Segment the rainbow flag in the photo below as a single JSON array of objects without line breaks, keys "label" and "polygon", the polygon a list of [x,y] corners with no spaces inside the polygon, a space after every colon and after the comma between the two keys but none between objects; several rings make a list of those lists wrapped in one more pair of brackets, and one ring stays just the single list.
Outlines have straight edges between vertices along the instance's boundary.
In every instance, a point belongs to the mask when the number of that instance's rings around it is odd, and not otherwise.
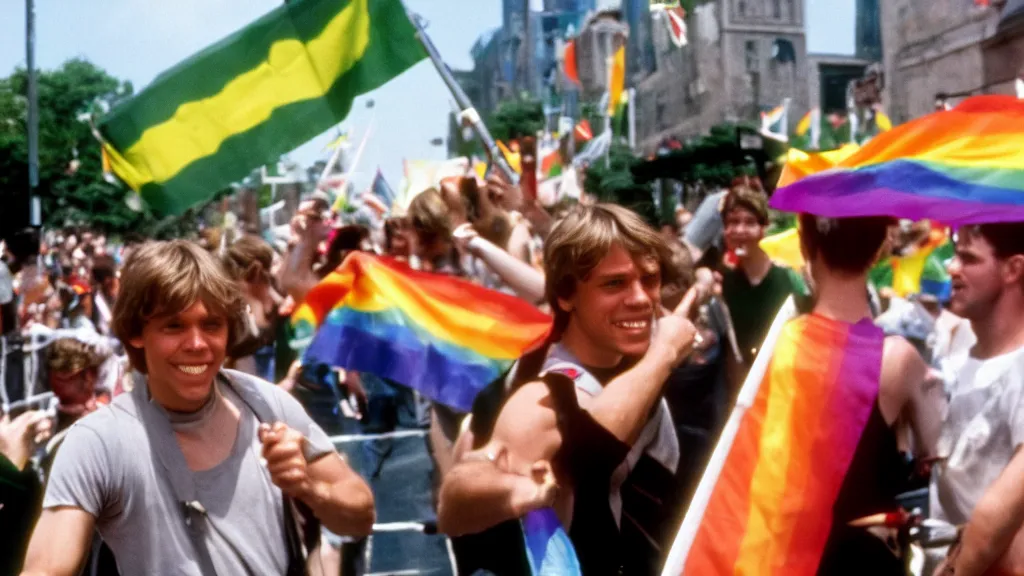
[{"label": "rainbow flag", "polygon": [[820,173],[833,168],[842,161],[851,156],[859,150],[859,146],[855,144],[847,144],[836,150],[811,153],[805,152],[796,148],[790,148],[787,153],[786,161],[776,187],[782,188],[809,176]]},{"label": "rainbow flag", "polygon": [[[722,466],[716,480],[706,474],[685,519],[664,572],[698,576],[715,574],[813,576],[817,571],[833,521],[832,510],[863,431],[876,402],[880,382],[884,333],[867,319],[854,326],[815,315],[803,315],[768,333],[775,343],[773,350],[763,350],[756,363],[771,358],[756,393],[745,384],[733,422],[727,427],[710,467]],[[793,310],[788,304],[779,317]]]},{"label": "rainbow flag", "polygon": [[544,341],[550,329],[552,319],[524,301],[453,277],[414,271],[404,263],[356,251],[315,287],[291,317],[298,338],[311,337],[305,360],[378,375],[414,389],[432,400],[468,412],[477,393],[509,368],[523,353]]},{"label": "rainbow flag", "polygon": [[573,544],[562,526],[554,510],[549,508],[529,512],[520,522],[532,576],[575,576],[581,574],[581,568]]},{"label": "rainbow flag", "polygon": [[881,216],[936,220],[954,226],[982,223],[1024,220],[1024,148],[1019,145],[1024,132],[1024,102],[1010,96],[986,95],[969,98],[952,110],[936,112],[894,128],[873,138],[856,153],[840,162],[836,168],[812,175],[778,190],[772,196],[771,207],[782,211],[811,213],[828,217]]},{"label": "rainbow flag", "polygon": [[951,280],[942,257],[943,248],[947,247],[952,243],[942,231],[933,231],[931,239],[913,253],[903,256],[893,256],[875,266],[869,274],[869,279],[877,288],[890,287],[897,296],[903,298],[913,294],[925,294],[933,296],[941,302],[948,301],[952,292]]},{"label": "rainbow flag", "polygon": [[797,271],[802,270],[805,264],[801,251],[799,229],[795,227],[762,239],[759,244],[772,261]]}]

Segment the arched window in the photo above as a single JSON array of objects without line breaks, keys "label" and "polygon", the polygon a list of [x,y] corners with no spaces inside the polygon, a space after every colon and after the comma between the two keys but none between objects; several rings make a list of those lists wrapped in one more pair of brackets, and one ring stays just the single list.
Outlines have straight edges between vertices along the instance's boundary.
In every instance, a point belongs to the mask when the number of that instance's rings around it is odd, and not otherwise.
[{"label": "arched window", "polygon": [[796,64],[796,51],[791,41],[783,38],[776,38],[772,44],[772,51],[771,56],[772,60],[781,64],[790,63]]}]

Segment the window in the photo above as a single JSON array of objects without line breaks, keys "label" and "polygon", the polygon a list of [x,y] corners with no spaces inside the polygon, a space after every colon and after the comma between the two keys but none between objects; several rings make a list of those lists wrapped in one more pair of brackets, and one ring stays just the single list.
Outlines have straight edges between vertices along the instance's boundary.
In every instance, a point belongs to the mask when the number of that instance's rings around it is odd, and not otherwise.
[{"label": "window", "polygon": [[796,63],[796,51],[792,42],[787,39],[781,38],[777,38],[772,45],[772,60],[781,63]]},{"label": "window", "polygon": [[782,0],[773,0],[772,7],[772,15],[774,19],[779,20],[782,18]]},{"label": "window", "polygon": [[747,16],[747,4],[746,0],[738,0],[737,5],[737,11],[740,16]]},{"label": "window", "polygon": [[745,58],[746,70],[749,72],[754,72],[759,71],[758,53],[757,40],[749,40],[745,42]]}]

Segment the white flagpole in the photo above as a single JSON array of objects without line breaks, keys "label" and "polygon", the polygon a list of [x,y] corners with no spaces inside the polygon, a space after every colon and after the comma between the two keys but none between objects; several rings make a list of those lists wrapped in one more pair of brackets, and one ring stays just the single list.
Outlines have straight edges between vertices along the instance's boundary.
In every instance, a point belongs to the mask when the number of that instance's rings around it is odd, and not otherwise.
[{"label": "white flagpole", "polygon": [[753,403],[774,353],[778,338],[785,324],[797,315],[794,299],[791,295],[781,307],[771,326],[769,331],[740,391],[734,408],[725,426],[707,467],[695,492],[689,507],[666,560],[661,576],[681,576],[690,550],[704,516],[707,507],[737,433],[744,414]]},{"label": "white flagpole", "polygon": [[821,121],[821,109],[816,107],[812,110],[811,115],[810,138],[810,145],[811,149],[816,150],[820,149]]}]

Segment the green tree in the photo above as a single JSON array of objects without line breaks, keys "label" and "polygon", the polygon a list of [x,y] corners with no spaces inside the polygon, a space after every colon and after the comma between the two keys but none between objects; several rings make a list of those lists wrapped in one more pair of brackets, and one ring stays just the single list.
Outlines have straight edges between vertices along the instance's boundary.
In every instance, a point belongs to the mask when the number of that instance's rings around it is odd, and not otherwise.
[{"label": "green tree", "polygon": [[609,152],[607,162],[602,159],[597,160],[585,170],[585,188],[588,193],[593,195],[603,202],[609,202],[622,205],[638,213],[651,224],[659,223],[660,217],[655,207],[652,186],[646,182],[637,182],[632,169],[643,161],[633,155],[628,146],[614,143]]},{"label": "green tree", "polygon": [[545,125],[545,120],[542,103],[535,99],[523,97],[518,99],[505,101],[499,104],[488,120],[487,125],[494,138],[505,142],[528,136],[535,136],[537,132],[543,130]]},{"label": "green tree", "polygon": [[[87,118],[112,107],[133,93],[132,83],[114,78],[91,62],[73,58],[57,69],[38,72],[39,138],[39,185],[37,192],[40,198],[45,226],[56,227],[69,224],[84,225],[114,235],[130,231],[146,234],[159,228],[179,230],[177,225],[159,220],[149,210],[134,211],[125,203],[126,194],[134,194],[126,187],[103,180],[100,146],[93,135]],[[19,67],[8,77],[0,79],[0,188],[7,190],[26,190],[28,186],[28,157],[26,132],[27,102],[27,72]]]}]

